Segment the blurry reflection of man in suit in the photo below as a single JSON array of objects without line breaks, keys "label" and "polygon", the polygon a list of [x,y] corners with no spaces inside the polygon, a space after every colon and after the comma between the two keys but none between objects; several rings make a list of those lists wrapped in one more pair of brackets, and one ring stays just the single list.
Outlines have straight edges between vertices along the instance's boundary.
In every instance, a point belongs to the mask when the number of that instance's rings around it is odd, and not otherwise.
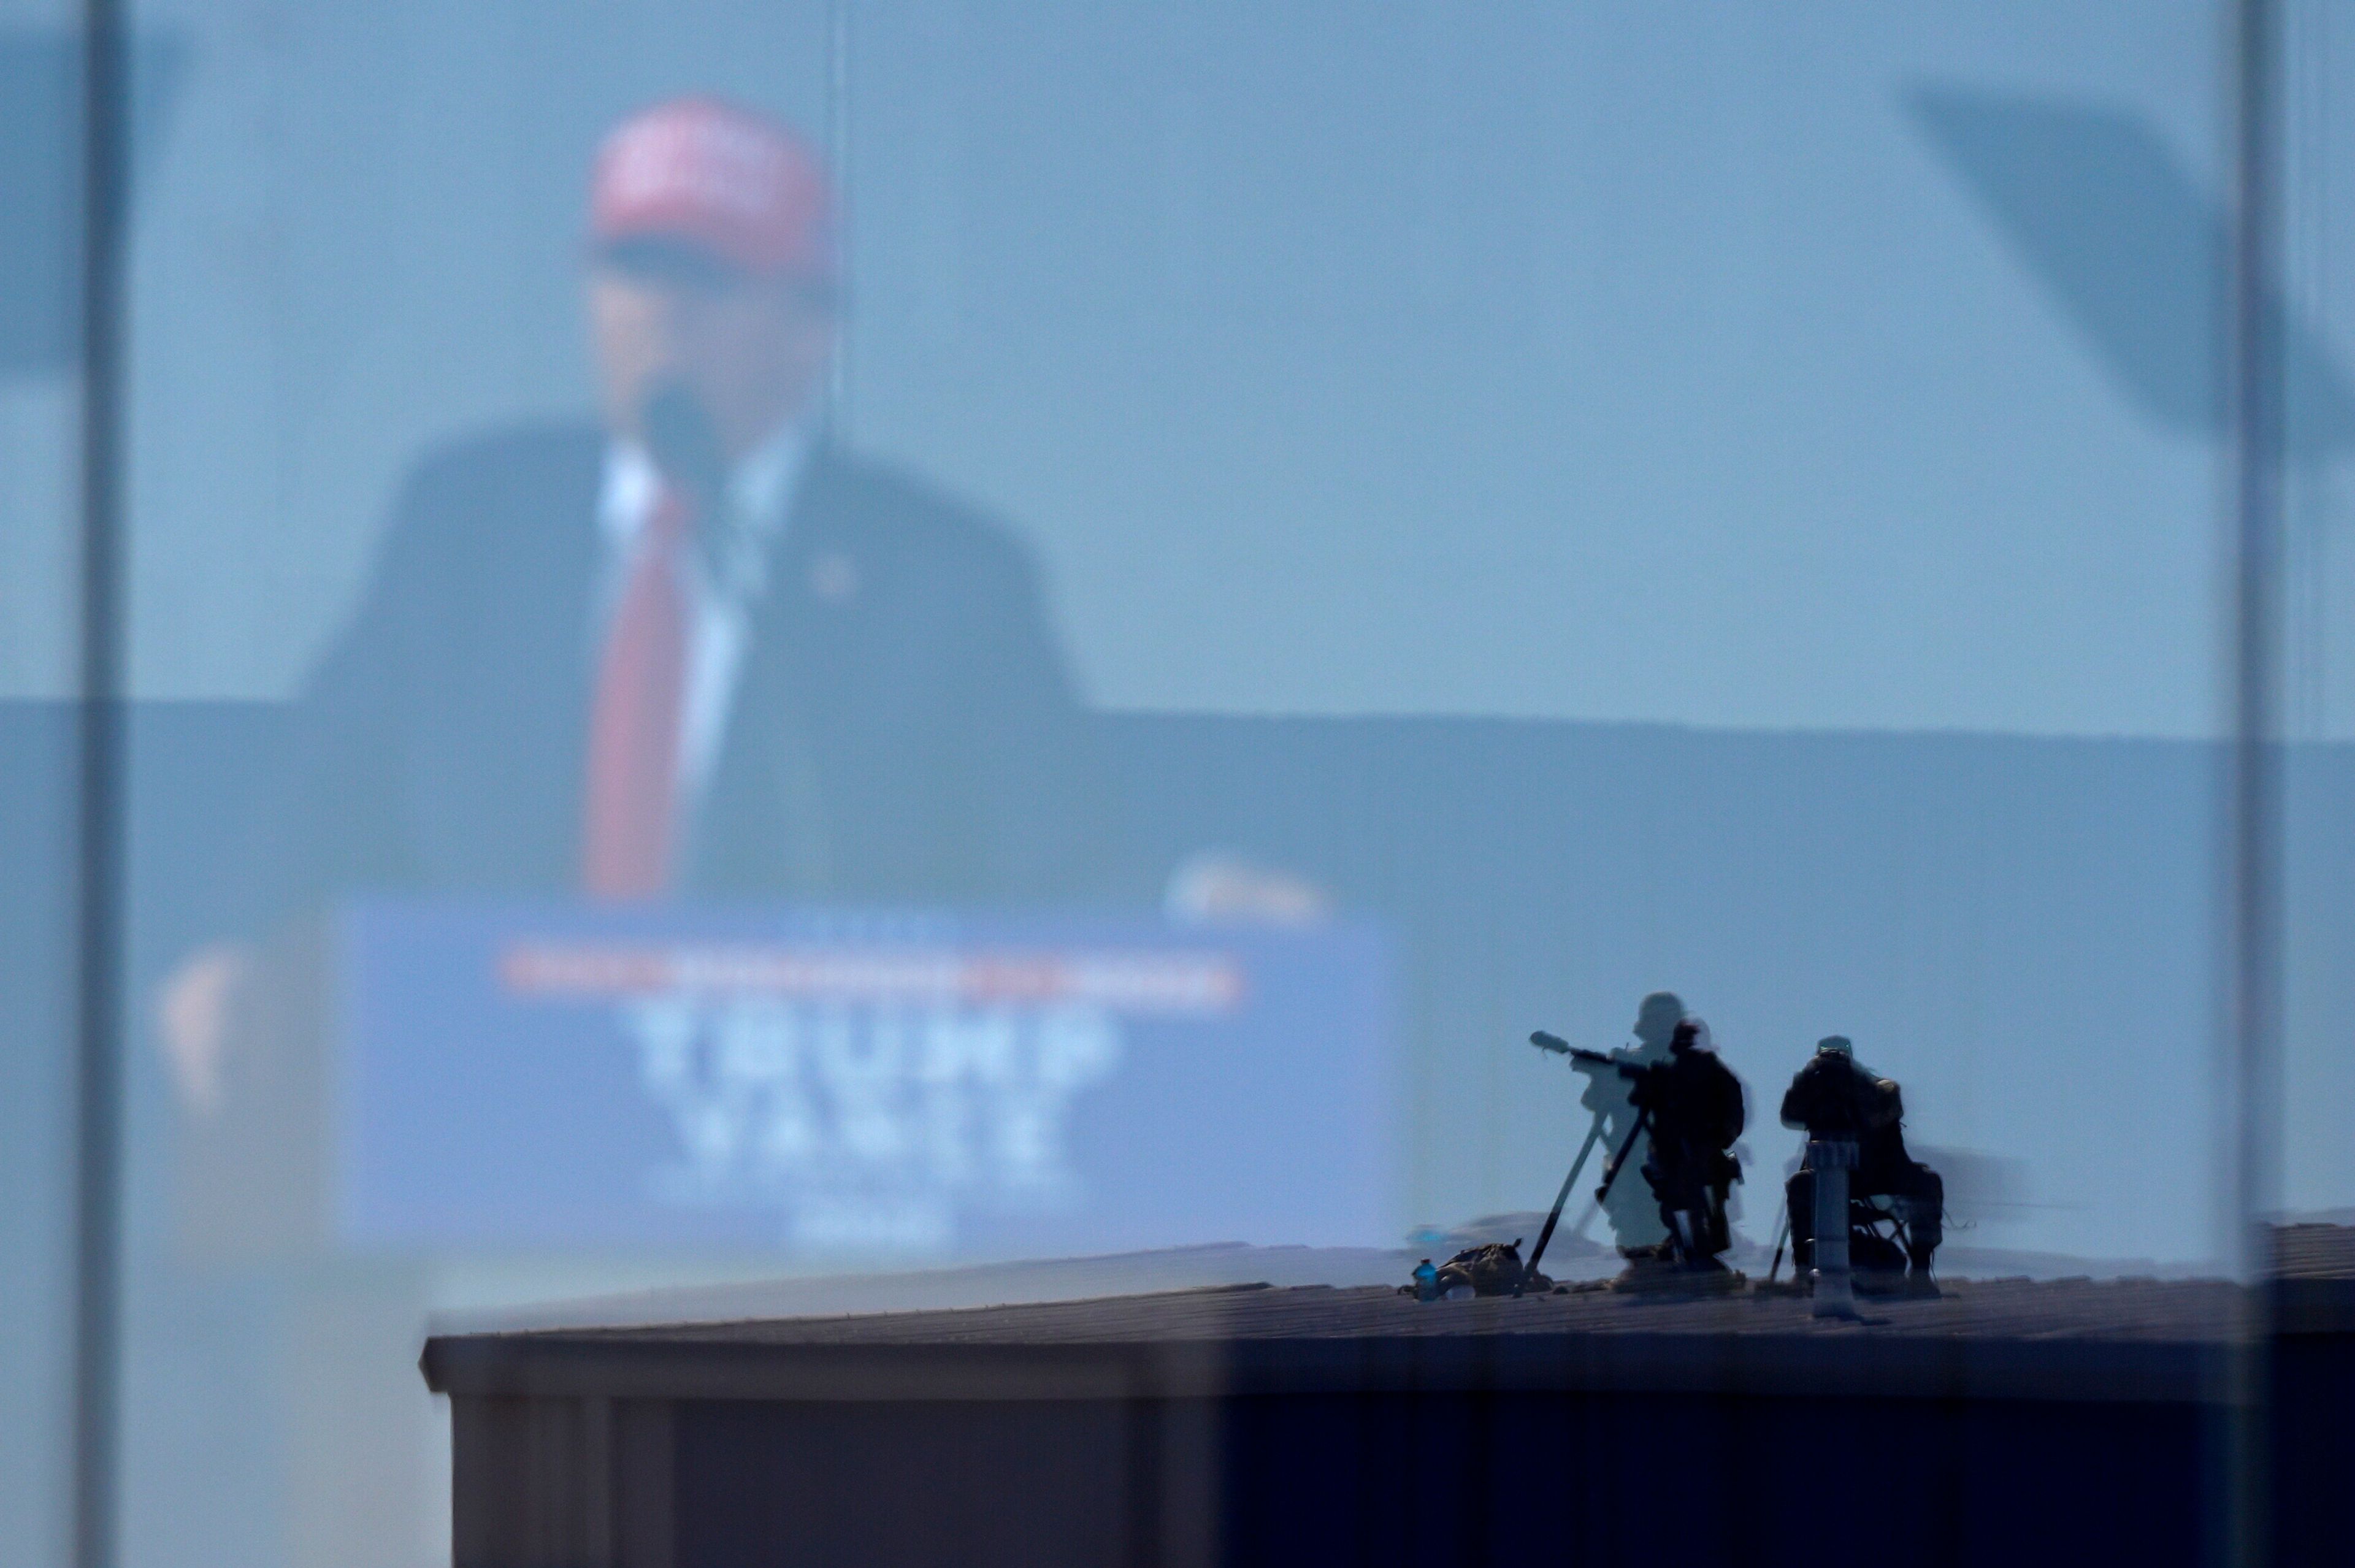
[{"label": "blurry reflection of man in suit", "polygon": [[[419,464],[404,486],[369,592],[303,695],[280,799],[245,866],[236,926],[252,932],[352,887],[631,899],[685,893],[928,903],[1072,897],[1098,891],[1106,873],[1101,777],[1028,559],[995,523],[828,443],[818,412],[837,329],[832,201],[825,170],[802,141],[759,115],[707,100],[677,100],[627,120],[602,144],[592,177],[587,306],[602,393],[599,423],[535,425],[462,441]],[[224,1020],[250,960],[228,944],[201,951],[167,983],[162,1014],[176,1074],[198,1107],[218,1100]]]},{"label": "blurry reflection of man in suit", "polygon": [[[282,971],[254,944],[346,889],[622,901],[683,895],[914,906],[1152,897],[1153,867],[1122,887],[1099,764],[1024,552],[996,523],[830,443],[821,413],[840,299],[827,178],[805,144],[761,116],[705,100],[663,103],[623,123],[601,147],[591,182],[586,305],[601,396],[598,420],[498,430],[430,453],[406,479],[363,602],[304,688],[216,928],[242,934],[185,959],[162,989],[160,1031],[196,1135],[186,1184],[212,1253],[235,1258],[303,1220],[320,1113],[299,1042],[315,1038],[297,941]],[[398,1552],[399,1520],[357,1529],[348,1477],[393,1511],[428,1495],[415,1436],[423,1394],[403,1366],[426,1308],[429,1270],[403,1259],[314,1257],[259,1289],[251,1319],[195,1322],[221,1403],[199,1413],[207,1429],[287,1439],[282,1514],[349,1563],[356,1545]],[[1299,880],[1217,855],[1196,855],[1169,881],[1172,908],[1222,918],[1313,919],[1322,897]]]}]

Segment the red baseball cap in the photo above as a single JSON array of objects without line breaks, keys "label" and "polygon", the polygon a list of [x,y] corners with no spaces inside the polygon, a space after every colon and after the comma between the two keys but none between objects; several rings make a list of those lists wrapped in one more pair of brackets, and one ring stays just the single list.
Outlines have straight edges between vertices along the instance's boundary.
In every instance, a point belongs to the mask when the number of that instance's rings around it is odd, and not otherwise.
[{"label": "red baseball cap", "polygon": [[672,100],[642,111],[609,132],[595,158],[590,211],[592,241],[601,249],[639,240],[681,242],[703,251],[741,272],[831,282],[835,272],[832,189],[821,160],[805,140],[764,115],[706,97]]}]

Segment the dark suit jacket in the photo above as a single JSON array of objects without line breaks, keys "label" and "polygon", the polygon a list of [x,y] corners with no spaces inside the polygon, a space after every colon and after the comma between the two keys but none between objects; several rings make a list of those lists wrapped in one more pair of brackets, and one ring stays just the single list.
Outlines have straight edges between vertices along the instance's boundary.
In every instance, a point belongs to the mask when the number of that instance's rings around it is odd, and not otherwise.
[{"label": "dark suit jacket", "polygon": [[[995,524],[886,470],[823,448],[814,453],[774,550],[721,752],[691,830],[687,893],[916,904],[1083,898],[1111,891],[1105,777],[1044,615],[1033,573],[1021,549]],[[595,515],[604,438],[585,426],[510,431],[463,443],[421,463],[405,484],[368,595],[302,697],[288,758],[275,770],[242,913],[250,929],[353,889],[560,895],[577,887],[583,762],[595,656],[591,604],[601,556]]]}]

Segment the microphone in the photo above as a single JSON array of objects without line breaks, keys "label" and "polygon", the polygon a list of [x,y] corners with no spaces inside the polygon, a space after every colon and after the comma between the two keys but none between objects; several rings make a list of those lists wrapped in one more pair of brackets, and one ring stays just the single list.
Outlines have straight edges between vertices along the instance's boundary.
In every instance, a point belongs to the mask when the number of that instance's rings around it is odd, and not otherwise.
[{"label": "microphone", "polygon": [[673,380],[656,384],[649,392],[643,410],[641,424],[650,454],[666,480],[687,496],[697,518],[709,516],[719,507],[725,493],[727,460],[715,423],[706,407],[683,382]]}]

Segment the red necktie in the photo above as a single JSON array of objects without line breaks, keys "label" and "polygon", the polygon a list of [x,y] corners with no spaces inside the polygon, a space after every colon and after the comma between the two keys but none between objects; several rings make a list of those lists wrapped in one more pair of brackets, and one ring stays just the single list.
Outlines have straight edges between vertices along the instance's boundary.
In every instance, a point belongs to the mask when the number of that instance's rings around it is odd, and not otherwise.
[{"label": "red necktie", "polygon": [[594,898],[649,898],[668,890],[673,869],[680,725],[686,663],[687,605],[680,551],[688,531],[689,513],[677,493],[666,488],[650,517],[611,624],[599,672],[588,750],[582,864],[584,891]]}]

